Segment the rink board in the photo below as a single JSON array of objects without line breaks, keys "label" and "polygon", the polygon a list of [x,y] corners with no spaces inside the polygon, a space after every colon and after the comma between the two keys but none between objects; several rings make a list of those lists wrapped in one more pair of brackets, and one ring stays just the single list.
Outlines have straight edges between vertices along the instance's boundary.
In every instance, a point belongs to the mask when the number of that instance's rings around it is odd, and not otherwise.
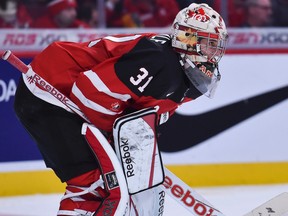
[{"label": "rink board", "polygon": [[[258,163],[250,164],[252,163],[242,164],[215,164],[167,166],[168,169],[174,173],[185,182],[192,187],[222,186],[239,185],[252,185],[275,184],[288,183],[288,172],[283,172],[283,170],[288,170],[288,162],[284,162],[282,163]],[[0,196],[24,195],[28,194],[47,193],[60,193],[65,191],[65,184],[60,182],[51,170],[44,170],[34,170],[11,172],[0,172]]]}]

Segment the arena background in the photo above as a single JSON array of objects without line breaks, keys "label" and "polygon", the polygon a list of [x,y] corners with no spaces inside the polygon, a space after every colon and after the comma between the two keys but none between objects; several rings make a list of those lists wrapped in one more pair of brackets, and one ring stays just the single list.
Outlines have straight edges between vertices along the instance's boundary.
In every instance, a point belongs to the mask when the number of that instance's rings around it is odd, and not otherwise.
[{"label": "arena background", "polygon": [[[214,99],[200,98],[195,101],[182,106],[166,125],[161,126],[159,130],[160,136],[159,143],[165,165],[185,182],[192,186],[208,186],[231,185],[288,183],[288,123],[288,73],[286,64],[288,60],[288,29],[274,28],[256,29],[237,29],[229,28],[230,37],[226,56],[221,60],[220,69],[222,80]],[[30,138],[17,120],[13,110],[14,95],[20,73],[6,62],[1,60],[0,67],[0,196],[40,193],[51,193],[64,191],[64,187],[50,170],[46,169],[41,156],[35,144]],[[10,49],[27,64],[32,60],[34,56],[52,42],[56,40],[76,41],[78,42],[90,40],[110,34],[152,32],[167,33],[170,29],[143,29],[52,30],[0,30],[0,52]]]}]

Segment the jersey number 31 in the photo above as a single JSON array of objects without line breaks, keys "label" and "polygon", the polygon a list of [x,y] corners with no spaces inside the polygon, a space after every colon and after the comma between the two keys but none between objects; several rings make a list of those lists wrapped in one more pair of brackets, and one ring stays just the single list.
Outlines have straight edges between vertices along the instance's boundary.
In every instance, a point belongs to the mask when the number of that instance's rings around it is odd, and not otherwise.
[{"label": "jersey number 31", "polygon": [[146,79],[149,74],[147,70],[146,69],[142,67],[142,68],[138,69],[140,70],[140,72],[136,77],[136,78],[132,76],[130,77],[130,81],[133,85],[138,86],[138,90],[141,92],[143,92],[145,88],[153,78],[153,76],[148,77],[148,79]]}]

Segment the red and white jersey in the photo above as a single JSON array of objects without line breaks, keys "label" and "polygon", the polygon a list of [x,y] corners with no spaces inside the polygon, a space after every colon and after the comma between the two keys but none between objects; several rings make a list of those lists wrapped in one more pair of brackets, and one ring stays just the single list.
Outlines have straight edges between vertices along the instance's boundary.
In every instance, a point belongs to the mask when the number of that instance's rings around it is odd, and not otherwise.
[{"label": "red and white jersey", "polygon": [[110,132],[116,118],[129,112],[149,107],[159,106],[158,114],[164,116],[168,117],[173,114],[180,104],[191,100],[201,95],[195,88],[191,86],[179,61],[179,55],[172,49],[169,35],[142,34],[138,35],[127,35],[109,36],[92,41],[83,43],[65,42],[54,42],[33,59],[30,65],[34,71],[78,105],[91,122],[100,129]]}]

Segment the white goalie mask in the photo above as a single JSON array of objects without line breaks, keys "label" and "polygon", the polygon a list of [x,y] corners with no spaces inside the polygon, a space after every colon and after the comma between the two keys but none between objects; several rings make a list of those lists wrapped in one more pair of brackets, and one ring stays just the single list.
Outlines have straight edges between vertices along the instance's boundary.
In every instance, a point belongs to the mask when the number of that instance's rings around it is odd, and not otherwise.
[{"label": "white goalie mask", "polygon": [[228,38],[228,35],[224,20],[222,18],[219,14],[206,4],[200,4],[192,3],[189,7],[185,8],[178,13],[172,25],[172,46],[180,55],[184,64],[185,72],[192,83],[201,93],[211,98],[216,90],[217,83],[220,79],[220,75],[218,69],[218,63],[224,54]]}]

